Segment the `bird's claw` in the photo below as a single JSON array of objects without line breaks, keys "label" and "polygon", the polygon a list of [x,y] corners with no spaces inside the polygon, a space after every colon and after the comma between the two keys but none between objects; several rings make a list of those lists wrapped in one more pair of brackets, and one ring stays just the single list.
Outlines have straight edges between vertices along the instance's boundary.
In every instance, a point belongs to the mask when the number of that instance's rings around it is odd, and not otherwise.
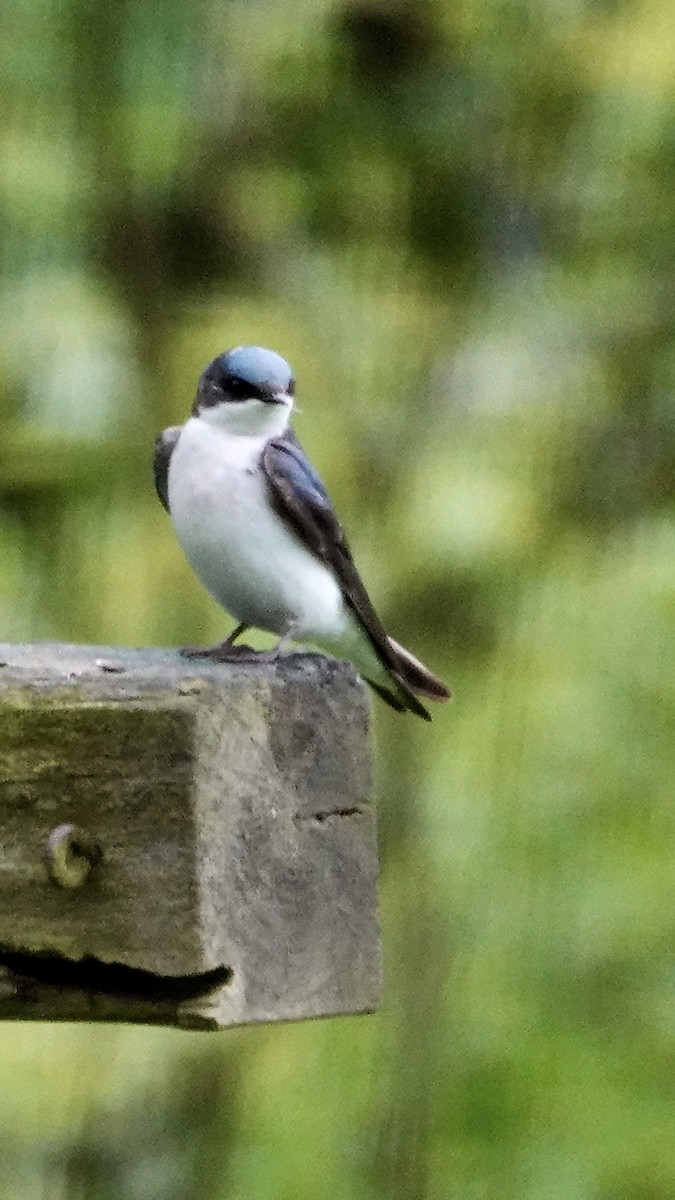
[{"label": "bird's claw", "polygon": [[212,647],[202,647],[189,645],[179,648],[179,654],[184,658],[205,658],[217,662],[236,662],[252,660],[260,653],[252,647],[245,644],[239,645],[226,642]]}]

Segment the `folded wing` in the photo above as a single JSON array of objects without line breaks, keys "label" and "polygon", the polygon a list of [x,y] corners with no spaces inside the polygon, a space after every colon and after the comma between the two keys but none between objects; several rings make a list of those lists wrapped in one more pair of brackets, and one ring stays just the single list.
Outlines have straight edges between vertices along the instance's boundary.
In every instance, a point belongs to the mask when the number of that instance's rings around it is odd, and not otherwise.
[{"label": "folded wing", "polygon": [[277,512],[314,554],[332,570],[340,586],[345,602],[353,613],[394,685],[391,691],[378,682],[369,681],[388,703],[396,709],[407,709],[428,720],[430,715],[417,698],[415,691],[433,700],[447,700],[450,696],[448,689],[415,658],[389,638],[374,608],[356,567],[346,538],[324,485],[291,430],[268,442],[262,454],[262,465],[269,487],[271,500]]}]

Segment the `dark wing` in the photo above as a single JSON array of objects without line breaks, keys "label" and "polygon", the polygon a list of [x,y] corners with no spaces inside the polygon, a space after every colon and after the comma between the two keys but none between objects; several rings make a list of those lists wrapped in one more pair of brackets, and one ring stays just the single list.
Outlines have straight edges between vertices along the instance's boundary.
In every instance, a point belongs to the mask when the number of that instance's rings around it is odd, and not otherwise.
[{"label": "dark wing", "polygon": [[373,645],[384,660],[388,660],[387,634],[373,607],[353,560],[345,535],[324,485],[293,433],[289,431],[267,443],[262,458],[262,465],[271,490],[271,497],[276,511],[291,526],[316,556],[332,569],[340,585],[345,600],[357,617]]},{"label": "dark wing", "polygon": [[332,570],[340,586],[345,601],[359,622],[382,664],[390,673],[398,691],[405,697],[405,703],[399,707],[408,707],[428,718],[428,714],[401,677],[399,661],[356,568],[344,533],[323,483],[309,461],[293,432],[289,429],[285,434],[268,442],[262,456],[262,465],[270,490],[272,502],[277,512],[316,556]]},{"label": "dark wing", "polygon": [[168,473],[171,456],[179,438],[182,430],[181,426],[167,428],[156,440],[154,455],[154,479],[156,491],[165,510],[169,513],[168,484]]}]

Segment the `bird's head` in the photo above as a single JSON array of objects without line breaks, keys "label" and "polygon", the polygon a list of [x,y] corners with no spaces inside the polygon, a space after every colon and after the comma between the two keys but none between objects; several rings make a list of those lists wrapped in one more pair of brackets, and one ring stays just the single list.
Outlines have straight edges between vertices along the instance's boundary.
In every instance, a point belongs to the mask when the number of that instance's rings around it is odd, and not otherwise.
[{"label": "bird's head", "polygon": [[192,411],[194,416],[228,433],[256,436],[276,436],[286,429],[292,408],[295,385],[292,371],[286,360],[272,350],[256,346],[240,346],[219,355],[206,367],[200,379]]}]

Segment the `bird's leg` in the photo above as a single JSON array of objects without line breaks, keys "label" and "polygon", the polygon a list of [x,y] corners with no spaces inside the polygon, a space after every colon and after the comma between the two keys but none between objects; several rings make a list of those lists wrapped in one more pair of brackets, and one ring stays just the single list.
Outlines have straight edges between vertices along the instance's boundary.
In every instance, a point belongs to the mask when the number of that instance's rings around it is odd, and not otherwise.
[{"label": "bird's leg", "polygon": [[245,632],[248,626],[242,623],[238,625],[222,643],[212,647],[199,647],[189,645],[181,648],[179,652],[184,657],[193,658],[209,658],[215,661],[223,662],[232,661],[240,661],[242,657],[256,655],[252,647],[244,645],[235,645],[235,640]]},{"label": "bird's leg", "polygon": [[297,623],[294,621],[289,623],[282,633],[276,646],[268,650],[256,650],[248,646],[234,647],[237,656],[235,661],[265,664],[274,662],[283,657],[288,653],[289,644],[293,639]]},{"label": "bird's leg", "polygon": [[287,654],[289,645],[293,638],[297,622],[289,622],[281,635],[276,646],[269,650],[257,650],[247,645],[234,645],[235,640],[249,627],[243,624],[239,625],[222,644],[212,647],[203,648],[190,646],[182,647],[179,653],[186,657],[202,657],[211,659],[218,662],[234,662],[267,663],[276,661]]},{"label": "bird's leg", "polygon": [[288,653],[289,645],[292,642],[297,625],[297,621],[291,621],[281,635],[277,644],[273,649],[269,651],[270,659],[273,661],[282,657]]}]

